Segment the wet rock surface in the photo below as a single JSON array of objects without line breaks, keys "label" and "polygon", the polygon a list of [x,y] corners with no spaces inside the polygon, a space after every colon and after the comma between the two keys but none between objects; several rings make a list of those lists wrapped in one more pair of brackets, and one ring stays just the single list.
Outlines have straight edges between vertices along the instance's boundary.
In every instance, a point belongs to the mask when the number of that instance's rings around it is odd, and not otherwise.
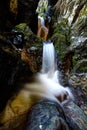
[{"label": "wet rock surface", "polygon": [[64,104],[63,106],[66,118],[66,119],[70,126],[73,130],[78,130],[76,129],[81,130],[87,130],[87,115],[83,114],[85,113],[80,109],[81,108],[77,106],[74,102],[69,101],[65,103]]},{"label": "wet rock surface", "polygon": [[83,73],[79,74],[77,73],[70,76],[70,78],[69,83],[74,86],[75,89],[77,86],[82,86],[82,88],[86,93],[87,91],[87,73]]},{"label": "wet rock surface", "polygon": [[73,42],[70,47],[72,51],[73,50],[74,50],[73,63],[73,71],[76,73],[87,73],[87,37],[78,37],[77,39],[79,40],[75,42],[74,40],[74,44]]},{"label": "wet rock surface", "polygon": [[82,111],[80,107],[78,107],[75,103],[71,101],[66,101],[68,102],[63,103],[63,108],[58,104],[56,104],[53,102],[46,100],[42,100],[44,101],[41,101],[32,107],[32,108],[28,115],[28,122],[27,120],[26,130],[41,130],[39,129],[46,130],[78,130],[76,129],[81,130],[87,130],[87,115],[85,115],[83,111]]},{"label": "wet rock surface", "polygon": [[42,100],[44,101],[41,101],[32,107],[32,108],[28,115],[28,119],[26,127],[26,130],[69,130],[69,128],[66,121],[63,111],[60,105],[58,104],[54,104],[56,103],[46,100]]},{"label": "wet rock surface", "polygon": [[87,73],[83,73],[79,74],[74,74],[71,76],[70,77],[69,82],[70,86],[73,86],[71,88],[75,98],[76,104],[81,107],[81,108],[87,115]]}]

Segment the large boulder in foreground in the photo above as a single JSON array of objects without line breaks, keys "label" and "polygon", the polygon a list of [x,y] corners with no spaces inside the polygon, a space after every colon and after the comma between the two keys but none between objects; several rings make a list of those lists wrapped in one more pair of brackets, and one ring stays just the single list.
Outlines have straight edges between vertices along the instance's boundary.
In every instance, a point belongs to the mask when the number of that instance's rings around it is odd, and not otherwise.
[{"label": "large boulder in foreground", "polygon": [[28,115],[28,119],[26,127],[26,130],[42,130],[40,129],[45,130],[69,130],[69,128],[66,122],[62,108],[60,105],[61,104],[56,104],[53,102],[48,100],[45,100],[41,101],[32,107],[32,108]]},{"label": "large boulder in foreground", "polygon": [[34,129],[37,130],[41,130],[39,129],[46,130],[78,130],[76,129],[81,130],[87,130],[87,115],[85,115],[83,111],[73,102],[71,101],[67,101],[67,102],[63,104],[63,110],[59,104],[54,104],[56,103],[46,100],[44,100],[40,102],[33,106],[30,112],[29,111],[27,126],[26,130],[31,130],[29,129],[34,130]]}]

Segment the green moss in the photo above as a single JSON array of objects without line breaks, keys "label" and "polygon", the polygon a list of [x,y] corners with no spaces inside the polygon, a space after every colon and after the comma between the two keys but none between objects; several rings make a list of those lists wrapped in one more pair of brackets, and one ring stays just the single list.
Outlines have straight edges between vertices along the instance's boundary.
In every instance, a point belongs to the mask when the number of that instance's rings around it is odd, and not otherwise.
[{"label": "green moss", "polygon": [[75,71],[81,73],[85,72],[83,73],[87,72],[87,60],[86,59],[82,59],[84,60],[77,61],[76,65],[73,67],[75,67]]},{"label": "green moss", "polygon": [[81,68],[82,73],[83,72],[87,72],[87,66],[85,66]]},{"label": "green moss", "polygon": [[[26,23],[23,23],[16,25],[14,29],[15,31],[22,32],[24,35],[24,40],[28,41],[31,35],[32,36],[32,34],[33,34],[31,30],[27,25]],[[31,38],[32,38],[32,37],[31,37]]]},{"label": "green moss", "polygon": [[38,48],[36,49],[42,48],[42,42],[41,38],[38,37],[34,34],[26,23],[21,23],[21,24],[14,26],[16,27],[12,30],[14,30],[18,32],[22,32],[24,35],[24,42],[26,43],[27,47],[30,47],[34,46]]},{"label": "green moss", "polygon": [[54,30],[54,32],[51,38],[51,39],[54,43],[56,49],[58,53],[59,59],[62,60],[67,52],[67,51],[69,48],[70,43],[71,43],[70,28],[68,24],[66,19],[64,19],[59,23],[58,23]]},{"label": "green moss", "polygon": [[75,55],[73,58],[73,65],[75,66],[76,65],[78,61],[77,62],[77,57]]},{"label": "green moss", "polygon": [[64,35],[60,34],[55,34],[52,38],[54,42],[55,48],[58,53],[59,58],[61,61],[64,57],[66,53],[68,48],[66,44],[63,43],[65,43],[65,39],[66,39]]},{"label": "green moss", "polygon": [[87,73],[87,66],[80,66],[77,70],[76,68],[76,72],[80,73],[84,73],[82,72]]},{"label": "green moss", "polygon": [[38,7],[36,11],[37,13],[38,11],[38,14],[44,18],[45,18],[45,14],[46,16],[45,12],[47,11],[48,7],[48,1],[46,0],[40,0],[38,6]]}]

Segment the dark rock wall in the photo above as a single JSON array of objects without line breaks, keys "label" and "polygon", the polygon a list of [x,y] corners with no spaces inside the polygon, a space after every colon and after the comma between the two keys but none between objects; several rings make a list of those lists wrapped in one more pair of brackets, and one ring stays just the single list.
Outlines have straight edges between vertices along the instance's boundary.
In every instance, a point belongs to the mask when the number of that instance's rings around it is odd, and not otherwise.
[{"label": "dark rock wall", "polygon": [[[9,20],[8,22],[8,20],[10,16],[9,7],[10,0],[6,0],[5,2],[5,0],[1,0],[0,3],[0,30],[3,31],[6,29],[8,29],[8,26],[10,29],[11,25]],[[8,25],[7,26],[7,24],[8,24]],[[10,26],[9,27],[9,25],[10,25]]]},{"label": "dark rock wall", "polygon": [[25,62],[21,60],[21,58],[20,53],[16,50],[14,49],[13,45],[8,42],[1,39],[0,40],[0,111],[2,111],[6,104],[8,100],[13,94],[14,93],[20,89],[19,87],[18,89],[17,83],[20,82],[22,82],[20,81],[22,78],[22,81],[31,76],[32,74],[31,69],[30,71],[29,65]]},{"label": "dark rock wall", "polygon": [[14,26],[20,23],[27,23],[30,27],[32,31],[36,34],[37,32],[37,18],[36,9],[38,5],[39,0],[33,0],[35,1],[29,0],[25,0],[27,1],[23,0],[18,0],[17,11],[17,16],[14,11],[13,13],[10,8],[10,4],[11,0],[5,0],[7,1],[3,0],[3,1],[1,0],[0,3],[0,30],[3,31],[7,31],[11,30]]},{"label": "dark rock wall", "polygon": [[52,6],[54,6],[58,0],[48,0],[48,4]]},{"label": "dark rock wall", "polygon": [[24,1],[26,0],[18,0],[18,11],[17,22],[20,23],[24,22],[28,24],[33,32],[36,34],[37,32],[37,19],[38,13],[37,15],[36,11],[38,4],[39,0],[33,0],[35,1],[29,0]]}]

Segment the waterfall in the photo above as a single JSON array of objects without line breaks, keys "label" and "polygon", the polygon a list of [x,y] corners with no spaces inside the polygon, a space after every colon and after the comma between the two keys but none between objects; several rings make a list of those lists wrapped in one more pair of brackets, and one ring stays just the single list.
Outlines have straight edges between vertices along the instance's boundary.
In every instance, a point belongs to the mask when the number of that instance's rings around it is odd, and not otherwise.
[{"label": "waterfall", "polygon": [[[35,100],[40,98],[43,99],[41,98],[46,98],[50,100],[55,101],[58,103],[60,102],[58,101],[62,102],[68,99],[72,99],[73,97],[73,96],[69,88],[67,86],[66,88],[62,86],[59,82],[59,76],[58,71],[55,64],[56,64],[55,51],[54,47],[52,42],[44,42],[43,45],[43,58],[42,63],[43,61],[42,66],[42,72],[36,74],[35,79],[35,81],[33,78],[33,82],[30,83],[25,85],[25,88],[28,89],[29,93],[34,100],[35,97]],[[37,97],[39,98],[36,98]]]},{"label": "waterfall", "polygon": [[55,54],[55,49],[53,43],[54,42],[49,42],[51,41],[47,42],[43,42],[43,53],[42,66],[42,73],[46,74],[50,77],[48,78],[53,78],[57,83],[58,81],[58,71],[56,65],[57,67],[56,57],[55,56],[56,52]]},{"label": "waterfall", "polygon": [[42,72],[44,73],[51,72],[49,71],[54,72],[55,68],[55,50],[52,42],[43,42],[43,54],[42,67]]},{"label": "waterfall", "polygon": [[50,93],[50,91],[55,95],[61,95],[61,97],[66,93],[68,93],[68,95],[72,100],[73,96],[69,88],[67,86],[66,88],[61,85],[59,81],[59,71],[57,69],[57,63],[56,52],[54,47],[53,42],[49,42],[51,41],[47,42],[43,42],[43,52],[42,67],[42,73],[40,79],[41,77],[41,81],[48,89]]}]

